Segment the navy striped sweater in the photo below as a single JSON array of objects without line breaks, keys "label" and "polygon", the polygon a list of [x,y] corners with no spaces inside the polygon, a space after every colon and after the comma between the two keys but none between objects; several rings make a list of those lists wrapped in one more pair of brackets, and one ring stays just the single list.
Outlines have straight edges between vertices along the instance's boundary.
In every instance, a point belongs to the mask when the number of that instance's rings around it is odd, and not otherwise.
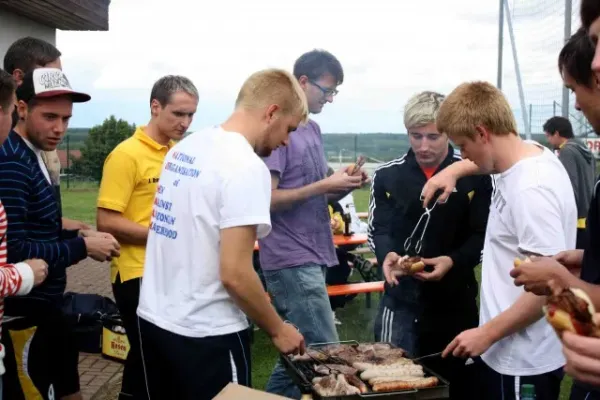
[{"label": "navy striped sweater", "polygon": [[0,148],[0,198],[7,212],[8,222],[7,238],[8,246],[8,263],[14,263],[28,259],[40,258],[48,262],[49,272],[47,279],[39,286],[33,289],[29,295],[21,297],[6,298],[6,315],[28,315],[18,303],[31,304],[31,300],[49,300],[57,305],[61,304],[66,284],[66,268],[88,257],[84,239],[77,236],[77,231],[62,230],[61,213],[54,189],[44,176],[35,153],[30,149],[22,138],[13,130]]}]

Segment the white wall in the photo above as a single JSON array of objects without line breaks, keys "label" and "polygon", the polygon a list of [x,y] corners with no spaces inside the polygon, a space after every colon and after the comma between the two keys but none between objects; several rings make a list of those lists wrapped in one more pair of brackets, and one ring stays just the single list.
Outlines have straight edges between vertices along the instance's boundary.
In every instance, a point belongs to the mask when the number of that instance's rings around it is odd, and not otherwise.
[{"label": "white wall", "polygon": [[0,10],[0,68],[2,67],[4,56],[9,46],[16,40],[25,36],[33,36],[44,40],[55,45],[56,43],[56,29],[36,22],[4,10]]}]

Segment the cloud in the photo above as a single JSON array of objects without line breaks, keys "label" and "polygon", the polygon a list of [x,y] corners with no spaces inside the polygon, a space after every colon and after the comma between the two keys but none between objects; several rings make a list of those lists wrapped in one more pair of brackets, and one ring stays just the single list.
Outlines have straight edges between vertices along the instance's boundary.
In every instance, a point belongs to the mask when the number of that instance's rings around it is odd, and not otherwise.
[{"label": "cloud", "polygon": [[[316,48],[326,48],[339,58],[345,68],[345,80],[335,101],[315,118],[326,132],[403,131],[401,111],[407,99],[418,90],[435,90],[446,93],[465,80],[485,80],[496,83],[498,0],[458,0],[454,1],[424,0],[413,2],[393,0],[305,0],[300,3],[276,0],[222,0],[218,2],[175,0],[113,0],[110,7],[110,32],[58,32],[57,43],[63,54],[63,65],[74,83],[91,91],[93,102],[77,108],[72,125],[91,126],[112,113],[137,124],[146,123],[148,98],[153,81],[166,74],[182,74],[192,78],[201,93],[200,106],[191,130],[200,129],[203,125],[217,123],[230,112],[235,96],[245,78],[254,71],[268,67],[281,67],[291,70],[295,59],[304,52]],[[527,73],[527,83],[536,88],[546,82],[560,95],[560,80],[555,70],[557,50],[554,43],[546,43],[543,31],[551,31],[558,21],[544,10],[542,19],[536,21],[526,12],[517,13],[516,24],[520,62]],[[507,33],[505,41],[505,82],[508,96],[515,108],[519,106],[510,53]],[[519,0],[523,5],[535,0]],[[548,67],[541,70],[539,60]],[[533,28],[535,35],[526,34]],[[553,99],[543,99],[551,105]],[[555,28],[562,35],[562,27]]]}]

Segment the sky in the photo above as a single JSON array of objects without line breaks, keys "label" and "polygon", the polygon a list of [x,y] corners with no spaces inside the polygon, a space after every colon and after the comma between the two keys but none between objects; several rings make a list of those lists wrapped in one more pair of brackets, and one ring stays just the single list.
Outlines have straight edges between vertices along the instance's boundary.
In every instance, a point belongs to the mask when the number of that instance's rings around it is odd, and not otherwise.
[{"label": "sky", "polygon": [[[57,46],[62,53],[62,64],[74,88],[92,94],[92,102],[75,106],[71,127],[92,127],[112,115],[140,125],[149,121],[149,91],[156,80],[167,73],[189,76],[200,92],[199,107],[190,130],[198,130],[205,126],[220,123],[231,111],[240,86],[251,73],[270,66],[292,70],[294,62],[302,53],[317,48],[327,49],[341,61],[345,74],[345,79],[333,103],[326,105],[322,113],[313,117],[326,133],[405,132],[402,115],[404,104],[414,94],[423,90],[434,90],[446,94],[462,82],[469,80],[484,80],[496,84],[498,43],[498,0],[427,0],[411,1],[389,0],[305,0],[298,2],[275,0],[223,0],[210,2],[187,0],[111,0],[108,32],[79,32],[57,31]],[[557,55],[562,45],[564,0],[508,0],[523,79],[526,109],[532,104],[532,125],[540,125],[552,110],[553,101],[561,99],[561,83],[556,66]],[[508,30],[505,27],[503,75],[503,88],[516,113],[518,123],[523,123]],[[574,14],[579,0],[574,0]]]}]

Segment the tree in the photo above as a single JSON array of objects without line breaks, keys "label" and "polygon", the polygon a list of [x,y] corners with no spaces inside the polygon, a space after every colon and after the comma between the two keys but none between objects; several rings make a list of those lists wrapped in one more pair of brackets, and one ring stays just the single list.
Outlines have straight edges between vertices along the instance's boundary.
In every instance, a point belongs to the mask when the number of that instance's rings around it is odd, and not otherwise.
[{"label": "tree", "polygon": [[101,180],[104,161],[108,155],[119,143],[128,138],[133,134],[136,128],[135,124],[131,124],[121,119],[118,120],[112,115],[100,125],[91,128],[81,150],[81,157],[77,159],[72,159],[71,173],[92,178],[96,181]]}]

